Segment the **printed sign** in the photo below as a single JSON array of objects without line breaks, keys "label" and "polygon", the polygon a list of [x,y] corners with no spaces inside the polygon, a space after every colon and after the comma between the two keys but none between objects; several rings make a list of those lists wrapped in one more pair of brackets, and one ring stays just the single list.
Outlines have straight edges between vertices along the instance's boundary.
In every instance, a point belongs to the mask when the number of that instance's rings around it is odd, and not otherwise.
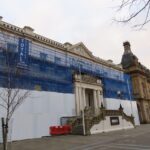
[{"label": "printed sign", "polygon": [[111,125],[119,125],[120,124],[119,121],[119,117],[110,117],[110,121]]},{"label": "printed sign", "polygon": [[22,68],[26,68],[28,65],[28,61],[29,47],[29,41],[25,39],[21,38],[19,38],[18,54],[18,66]]}]

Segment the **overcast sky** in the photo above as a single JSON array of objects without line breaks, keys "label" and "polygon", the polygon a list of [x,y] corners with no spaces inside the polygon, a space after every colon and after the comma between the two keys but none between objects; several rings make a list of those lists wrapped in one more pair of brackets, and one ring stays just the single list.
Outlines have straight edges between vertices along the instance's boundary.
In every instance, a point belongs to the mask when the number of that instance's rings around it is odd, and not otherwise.
[{"label": "overcast sky", "polygon": [[[117,15],[115,7],[116,5],[115,0],[0,0],[0,16],[3,16],[3,20],[12,24],[22,27],[26,25],[30,26],[35,29],[35,32],[44,36],[62,43],[69,42],[73,44],[82,41],[86,46],[94,55],[106,60],[111,59],[118,64],[120,63],[123,52],[123,42],[128,40],[131,44],[132,51],[139,59],[144,65],[150,68],[150,63],[149,59],[150,55],[150,24],[147,25],[145,30],[140,31],[136,31],[132,29],[130,25],[122,25],[112,22],[112,19]],[[126,14],[126,12],[123,13]]]}]

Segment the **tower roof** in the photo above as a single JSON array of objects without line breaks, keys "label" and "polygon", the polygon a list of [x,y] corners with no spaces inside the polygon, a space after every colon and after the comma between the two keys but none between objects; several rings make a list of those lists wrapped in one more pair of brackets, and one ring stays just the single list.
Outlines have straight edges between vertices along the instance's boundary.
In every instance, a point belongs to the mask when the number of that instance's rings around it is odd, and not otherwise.
[{"label": "tower roof", "polygon": [[124,69],[125,69],[132,66],[136,64],[137,61],[138,63],[138,58],[132,53],[130,45],[130,42],[127,41],[123,43],[124,49],[124,53],[122,57],[121,63]]}]

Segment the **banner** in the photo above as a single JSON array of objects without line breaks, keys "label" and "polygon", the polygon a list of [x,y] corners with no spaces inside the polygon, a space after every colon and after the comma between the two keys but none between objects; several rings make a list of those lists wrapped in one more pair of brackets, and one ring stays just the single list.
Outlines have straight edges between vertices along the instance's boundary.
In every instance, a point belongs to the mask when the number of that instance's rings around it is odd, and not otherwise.
[{"label": "banner", "polygon": [[25,68],[27,68],[28,64],[28,60],[29,48],[29,41],[25,39],[21,38],[19,38],[18,54],[18,67]]}]

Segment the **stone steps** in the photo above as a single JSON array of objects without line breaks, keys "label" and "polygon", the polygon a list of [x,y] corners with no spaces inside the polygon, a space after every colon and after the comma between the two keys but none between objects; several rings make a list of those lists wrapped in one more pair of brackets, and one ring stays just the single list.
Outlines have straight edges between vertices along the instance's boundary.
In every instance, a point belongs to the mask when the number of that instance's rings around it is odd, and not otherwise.
[{"label": "stone steps", "polygon": [[75,127],[72,129],[72,134],[79,135],[83,135],[83,125],[79,125]]}]

